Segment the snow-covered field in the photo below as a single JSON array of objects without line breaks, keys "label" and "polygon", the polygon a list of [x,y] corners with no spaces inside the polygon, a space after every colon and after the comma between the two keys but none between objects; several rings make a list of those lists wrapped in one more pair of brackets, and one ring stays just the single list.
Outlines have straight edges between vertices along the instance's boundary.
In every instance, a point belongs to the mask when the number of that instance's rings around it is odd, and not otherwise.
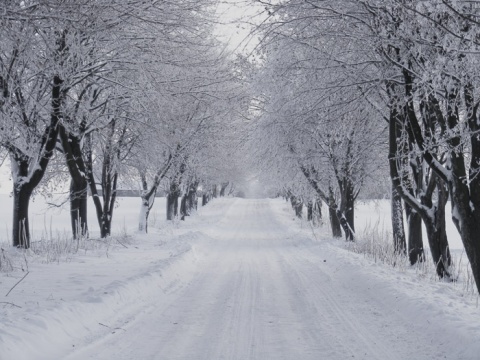
[{"label": "snow-covered field", "polygon": [[[425,359],[478,360],[480,352],[480,312],[476,298],[464,295],[454,284],[436,281],[423,277],[413,269],[401,269],[384,266],[362,255],[347,250],[344,241],[330,239],[327,228],[313,229],[304,222],[296,220],[286,202],[279,199],[216,199],[185,222],[165,223],[164,199],[157,199],[149,235],[135,234],[139,199],[122,198],[116,211],[114,226],[118,235],[107,244],[92,246],[90,250],[50,259],[43,254],[24,255],[2,244],[9,259],[13,259],[16,270],[0,274],[0,359],[276,359]],[[45,211],[45,206],[38,198],[30,211],[37,214],[33,222],[34,234],[60,236],[69,229],[68,211]],[[366,218],[375,214],[388,229],[388,207],[383,203],[367,203],[357,207],[357,228],[360,233]],[[7,196],[2,201],[0,218],[5,226],[0,234],[8,234],[10,202]],[[92,215],[91,228],[96,227]]]}]

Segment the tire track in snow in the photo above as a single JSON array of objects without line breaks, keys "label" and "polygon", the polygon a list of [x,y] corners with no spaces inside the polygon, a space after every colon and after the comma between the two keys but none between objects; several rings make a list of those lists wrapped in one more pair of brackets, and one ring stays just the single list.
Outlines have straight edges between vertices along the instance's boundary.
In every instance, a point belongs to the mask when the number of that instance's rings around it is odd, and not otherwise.
[{"label": "tire track in snow", "polygon": [[[228,208],[218,226],[207,232],[214,240],[195,244],[205,256],[198,266],[198,271],[186,286],[170,294],[171,300],[139,317],[121,332],[81,355],[80,359],[120,359],[218,360],[313,359],[343,360],[351,358],[362,359],[400,360],[405,358],[424,359],[429,357],[418,357],[414,344],[417,339],[416,334],[408,334],[408,329],[392,323],[388,331],[383,327],[395,318],[380,320],[368,308],[376,299],[359,297],[357,303],[354,292],[321,268],[334,265],[324,264],[318,253],[313,253],[310,246],[298,240],[298,235],[290,231],[286,225],[279,222],[269,207],[268,200],[237,200],[235,204]],[[424,354],[437,355],[433,348],[425,345]],[[365,305],[362,300],[370,301]]]}]

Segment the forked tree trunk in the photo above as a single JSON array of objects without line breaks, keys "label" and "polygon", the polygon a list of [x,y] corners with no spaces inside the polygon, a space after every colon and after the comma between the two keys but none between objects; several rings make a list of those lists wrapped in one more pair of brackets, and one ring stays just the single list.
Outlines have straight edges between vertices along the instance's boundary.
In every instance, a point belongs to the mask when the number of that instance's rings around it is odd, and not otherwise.
[{"label": "forked tree trunk", "polygon": [[[14,247],[21,247],[26,249],[30,247],[30,238],[28,214],[29,203],[31,195],[42,179],[53,153],[58,136],[58,125],[61,114],[60,109],[62,97],[61,86],[63,82],[58,75],[53,77],[53,82],[51,102],[52,107],[50,121],[43,134],[43,145],[35,159],[18,151],[10,152],[12,164],[12,173],[14,180],[14,198],[12,234],[12,242]],[[60,51],[65,47],[64,42],[60,42]]]},{"label": "forked tree trunk", "polygon": [[87,207],[87,197],[88,182],[86,176],[86,167],[79,139],[72,134],[68,134],[64,126],[60,124],[59,135],[66,160],[67,167],[71,178],[69,200],[70,198],[70,213],[73,238],[75,239],[82,237],[88,236]]},{"label": "forked tree trunk", "polygon": [[85,162],[87,173],[87,178],[95,207],[97,219],[99,225],[101,238],[107,237],[111,235],[111,228],[113,213],[117,195],[118,176],[118,172],[114,170],[114,163],[119,160],[119,150],[123,143],[126,127],[124,125],[122,134],[114,146],[114,139],[116,120],[110,121],[110,130],[103,153],[103,158],[101,178],[102,198],[101,202],[94,176],[93,167],[93,154],[91,132],[85,136]]},{"label": "forked tree trunk", "polygon": [[141,195],[141,206],[139,216],[139,224],[138,228],[139,232],[146,233],[148,232],[148,219],[150,211],[153,206],[158,188],[161,182],[165,177],[167,173],[171,167],[174,159],[177,157],[176,154],[170,154],[163,166],[158,169],[154,176],[153,181],[150,188],[149,188],[147,180],[146,171],[139,168],[139,172],[141,183],[142,188]]}]

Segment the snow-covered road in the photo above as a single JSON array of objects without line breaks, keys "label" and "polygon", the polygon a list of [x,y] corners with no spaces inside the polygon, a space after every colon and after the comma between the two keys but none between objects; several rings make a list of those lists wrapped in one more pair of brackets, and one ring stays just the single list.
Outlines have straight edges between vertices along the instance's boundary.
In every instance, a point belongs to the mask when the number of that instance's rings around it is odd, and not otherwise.
[{"label": "snow-covered road", "polygon": [[326,243],[319,242],[291,228],[288,218],[272,208],[270,200],[245,200],[237,199],[226,210],[218,223],[205,229],[206,235],[193,244],[198,257],[195,270],[185,277],[183,285],[160,294],[158,303],[138,303],[137,315],[126,321],[122,327],[78,348],[68,356],[69,360],[92,359],[203,359],[207,360],[224,359],[290,359],[340,360],[349,359],[453,359],[479,359],[475,336],[477,328],[465,333],[462,329],[452,329],[454,321],[439,311],[397,289],[395,284],[382,277],[372,277],[368,271],[361,271],[361,267],[346,260],[338,249]]}]

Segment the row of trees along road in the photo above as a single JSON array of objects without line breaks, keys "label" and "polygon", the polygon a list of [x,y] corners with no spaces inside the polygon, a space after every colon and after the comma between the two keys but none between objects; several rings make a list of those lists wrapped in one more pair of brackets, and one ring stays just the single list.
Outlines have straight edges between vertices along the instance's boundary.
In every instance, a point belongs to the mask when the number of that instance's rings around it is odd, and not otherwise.
[{"label": "row of trees along road", "polygon": [[70,199],[73,237],[88,236],[87,211],[87,190],[91,192],[102,238],[109,235],[119,182],[136,177],[142,185],[142,207],[139,224],[141,231],[147,231],[148,213],[160,184],[169,183],[170,193],[178,197],[180,188],[190,197],[183,210],[186,216],[194,205],[193,194],[201,184],[212,189],[215,183],[225,182],[229,175],[227,169],[215,177],[212,152],[223,146],[217,138],[228,122],[233,120],[238,109],[232,100],[239,96],[241,84],[233,70],[234,64],[222,53],[222,49],[212,36],[214,4],[211,0],[182,0],[171,2],[148,0],[20,1],[4,1],[0,7],[0,150],[8,153],[12,169],[14,206],[13,213],[13,245],[26,248],[30,246],[28,207],[31,196],[47,179],[70,180]]},{"label": "row of trees along road", "polygon": [[[454,0],[431,1],[395,0],[337,0],[314,1],[287,0],[283,1],[262,1],[268,18],[257,30],[261,40],[253,87],[256,98],[250,111],[257,116],[251,138],[257,165],[277,188],[308,203],[313,198],[322,200],[330,208],[333,234],[338,235],[339,222],[348,240],[354,240],[353,208],[355,199],[362,188],[375,186],[383,171],[387,168],[391,179],[392,219],[396,252],[408,255],[412,264],[424,260],[421,224],[425,225],[429,246],[440,277],[450,277],[450,256],[445,228],[445,207],[450,201],[454,222],[463,242],[478,290],[480,286],[480,147],[479,90],[480,10],[477,2]],[[409,235],[406,239],[402,214],[405,208]]]}]

